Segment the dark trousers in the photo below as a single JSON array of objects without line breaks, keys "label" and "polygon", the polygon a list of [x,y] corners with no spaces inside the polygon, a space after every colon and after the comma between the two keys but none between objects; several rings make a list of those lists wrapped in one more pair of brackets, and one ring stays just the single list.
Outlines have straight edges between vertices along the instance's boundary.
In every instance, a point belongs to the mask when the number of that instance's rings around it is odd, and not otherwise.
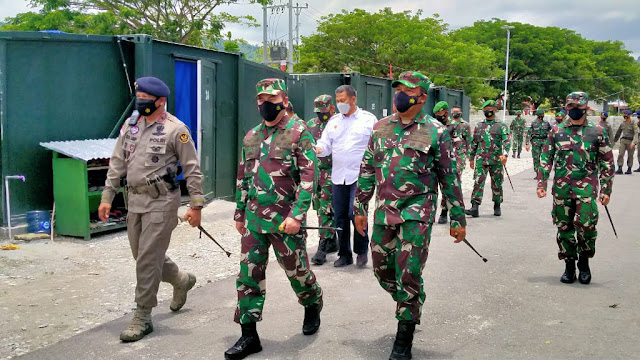
[{"label": "dark trousers", "polygon": [[[351,225],[354,221],[353,206],[355,193],[357,182],[350,185],[339,185],[333,184],[333,202],[335,221],[335,226],[343,229],[338,231],[339,251],[338,256],[352,257],[351,240]],[[355,229],[355,222],[354,225],[354,242],[353,251],[359,255],[368,253],[368,235],[365,231],[365,236],[360,235]]]}]

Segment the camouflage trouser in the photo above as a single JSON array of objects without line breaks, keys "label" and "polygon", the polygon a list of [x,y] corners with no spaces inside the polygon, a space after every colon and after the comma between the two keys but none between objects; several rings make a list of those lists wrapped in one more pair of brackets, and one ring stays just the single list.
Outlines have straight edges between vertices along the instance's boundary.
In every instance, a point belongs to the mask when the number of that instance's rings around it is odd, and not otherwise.
[{"label": "camouflage trouser", "polygon": [[595,245],[597,234],[598,210],[596,198],[586,198],[576,199],[558,198],[554,197],[553,202],[552,216],[555,224],[558,228],[557,239],[559,250],[558,256],[561,260],[566,258],[577,259],[578,253],[588,257],[593,257],[595,253]]},{"label": "camouflage trouser", "polygon": [[538,173],[540,166],[540,162],[544,140],[538,139],[532,139],[531,144],[531,149],[533,161],[533,165],[534,167],[533,169],[536,174]]},{"label": "camouflage trouser", "polygon": [[617,165],[619,169],[623,166],[625,153],[627,154],[627,164],[628,168],[632,168],[634,156],[634,152],[631,148],[632,141],[625,139],[620,139],[619,144],[619,152],[617,160]]},{"label": "camouflage trouser", "polygon": [[460,176],[462,176],[462,174],[466,166],[467,152],[465,145],[463,144],[457,145],[457,143],[455,147],[456,149],[456,168],[459,175]]},{"label": "camouflage trouser", "polygon": [[513,145],[512,150],[513,154],[520,154],[522,151],[523,142],[524,134],[514,134],[513,137]]},{"label": "camouflage trouser", "polygon": [[241,255],[240,270],[236,282],[238,301],[235,313],[235,322],[242,324],[261,321],[266,291],[266,270],[269,257],[269,248],[272,244],[279,264],[284,270],[297,297],[300,304],[306,306],[321,302],[322,296],[322,290],[317,282],[314,273],[310,270],[306,248],[306,235],[299,233],[294,235],[280,234],[262,234],[247,230],[241,241]]},{"label": "camouflage trouser", "polygon": [[422,307],[426,297],[423,287],[422,272],[428,256],[428,250],[431,234],[431,225],[423,222],[415,221],[408,221],[394,226],[374,225],[371,242],[371,248],[374,273],[383,289],[387,291],[397,303],[396,316],[398,320],[410,320],[416,323],[420,323]]},{"label": "camouflage trouser", "polygon": [[474,184],[471,201],[473,203],[482,204],[485,181],[488,173],[491,178],[492,199],[494,203],[502,203],[503,199],[503,183],[504,177],[503,172],[503,168],[501,163],[490,165],[482,165],[482,159],[477,158],[475,163]]},{"label": "camouflage trouser", "polygon": [[[321,174],[319,178],[317,187],[313,197],[313,208],[317,211],[319,227],[335,227],[334,214],[332,200],[332,183],[330,178],[328,175],[322,176],[326,174]],[[336,235],[332,230],[319,230],[320,243],[322,243],[328,239],[334,239]]]}]

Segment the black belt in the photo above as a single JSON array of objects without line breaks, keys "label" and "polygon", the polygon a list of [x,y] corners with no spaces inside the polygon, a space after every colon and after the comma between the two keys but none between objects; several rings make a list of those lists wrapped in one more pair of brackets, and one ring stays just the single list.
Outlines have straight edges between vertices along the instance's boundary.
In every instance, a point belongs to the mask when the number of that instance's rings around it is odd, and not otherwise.
[{"label": "black belt", "polygon": [[634,137],[628,138],[630,137],[622,137],[622,139],[627,140],[631,140],[632,142],[633,138]]}]

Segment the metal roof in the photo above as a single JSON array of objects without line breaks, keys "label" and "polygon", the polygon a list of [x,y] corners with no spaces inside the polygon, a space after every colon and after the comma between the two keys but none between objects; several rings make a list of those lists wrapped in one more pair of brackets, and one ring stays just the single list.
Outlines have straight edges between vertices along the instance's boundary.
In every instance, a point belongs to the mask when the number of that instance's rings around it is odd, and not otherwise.
[{"label": "metal roof", "polygon": [[116,145],[117,139],[94,139],[90,140],[60,141],[40,143],[40,145],[48,149],[79,160],[87,161],[97,159],[105,159],[110,158]]}]

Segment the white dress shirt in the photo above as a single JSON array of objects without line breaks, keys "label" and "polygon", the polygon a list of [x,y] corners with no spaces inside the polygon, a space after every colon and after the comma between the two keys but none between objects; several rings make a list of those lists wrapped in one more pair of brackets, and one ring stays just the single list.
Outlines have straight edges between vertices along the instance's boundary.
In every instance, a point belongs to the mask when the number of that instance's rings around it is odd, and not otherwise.
[{"label": "white dress shirt", "polygon": [[317,146],[323,151],[317,156],[321,157],[332,156],[332,168],[331,179],[334,185],[350,185],[357,181],[359,174],[361,162],[371,136],[373,127],[377,120],[376,116],[371,113],[358,108],[351,116],[346,117],[342,114],[336,114],[329,120],[317,144]]}]

